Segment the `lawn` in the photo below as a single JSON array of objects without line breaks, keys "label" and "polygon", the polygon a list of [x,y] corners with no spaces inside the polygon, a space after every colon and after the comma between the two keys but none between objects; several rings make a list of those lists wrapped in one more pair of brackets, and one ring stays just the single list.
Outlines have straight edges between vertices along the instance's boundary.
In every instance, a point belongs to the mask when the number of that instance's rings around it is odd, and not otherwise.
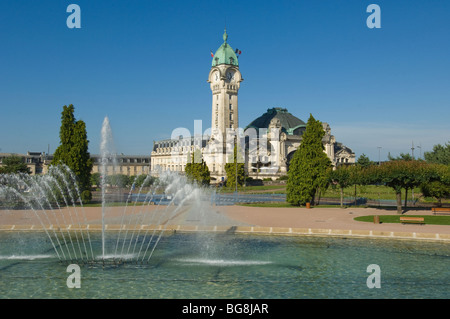
[{"label": "lawn", "polygon": [[[356,197],[366,198],[369,200],[396,200],[396,195],[394,191],[391,187],[380,185],[356,185]],[[261,193],[286,194],[286,185],[265,185],[263,186],[256,186],[238,187],[238,192],[251,194],[252,193]],[[438,202],[433,198],[426,198],[422,196],[420,188],[416,188],[412,191],[408,189],[408,201],[417,200],[420,202],[433,203]],[[321,198],[331,198],[340,199],[340,189],[329,187],[324,194],[321,195]],[[355,186],[344,188],[344,198],[355,198]],[[221,192],[225,193],[230,192],[234,192],[234,189],[230,189],[224,188]],[[405,190],[402,190],[402,202],[404,202],[405,196]],[[443,203],[448,203],[450,200],[443,199]]]},{"label": "lawn", "polygon": [[[393,189],[390,187],[379,185],[381,186],[373,185],[356,185],[356,197],[363,197],[372,200],[396,200],[396,195]],[[325,193],[322,197],[335,198],[340,198],[340,188],[335,188],[329,187]],[[408,190],[408,200],[416,199],[422,195],[420,188],[415,188],[414,191]],[[351,186],[344,189],[344,197],[355,197],[355,186]],[[402,190],[402,200],[404,200],[405,194],[405,190]]]},{"label": "lawn", "polygon": [[[441,216],[419,215],[380,215],[380,222],[383,223],[400,223],[400,217],[422,217],[424,218],[424,222],[425,224],[436,225],[450,225],[450,216]],[[374,215],[369,215],[365,216],[361,216],[353,219],[357,221],[368,222],[372,222],[373,224],[374,219]]]},{"label": "lawn", "polygon": [[259,202],[257,203],[241,203],[237,204],[240,206],[253,207],[290,207],[294,208],[297,207],[298,209],[298,206],[291,205],[290,203],[284,202]]},{"label": "lawn", "polygon": [[[392,188],[384,186],[368,185],[356,185],[356,196],[376,200],[382,199],[395,200],[396,196],[394,191]],[[254,186],[238,187],[238,192],[251,193],[267,192],[270,193],[286,193],[286,185],[265,185],[263,186]],[[334,198],[340,198],[340,189],[338,188],[334,189],[330,186],[321,197]],[[355,197],[355,186],[344,188],[344,197]],[[417,198],[421,195],[420,188],[416,188],[413,195],[411,191],[408,191],[408,199]],[[222,192],[234,192],[234,188],[223,188]],[[404,200],[404,189],[402,192],[402,197]]]},{"label": "lawn", "polygon": [[[298,208],[305,208],[305,206],[296,206],[286,202],[257,202],[253,203],[239,203],[235,205],[250,207],[279,207]],[[340,206],[338,205],[333,205],[327,204],[329,205],[319,205],[311,206],[311,209],[318,208],[336,208]],[[362,207],[364,208],[368,206],[364,205],[360,206],[354,206],[350,206],[354,208]]]},{"label": "lawn", "polygon": [[[239,186],[238,188],[238,192],[243,193],[262,193],[260,192],[274,193],[278,194],[279,193],[283,194],[286,193],[286,185],[262,185],[260,186],[244,186],[246,187]],[[221,194],[222,193],[231,193],[235,192],[235,188],[232,187],[230,188],[225,187],[220,189]]]},{"label": "lawn", "polygon": [[[138,206],[149,205],[149,203],[147,202],[141,202],[129,201],[128,203],[126,202],[119,201],[117,202],[109,201],[105,204],[107,208],[108,207],[119,207],[130,206],[130,207],[134,206]],[[83,203],[83,207],[102,207],[102,202],[92,202],[90,203]],[[76,205],[79,206],[81,205]]]}]

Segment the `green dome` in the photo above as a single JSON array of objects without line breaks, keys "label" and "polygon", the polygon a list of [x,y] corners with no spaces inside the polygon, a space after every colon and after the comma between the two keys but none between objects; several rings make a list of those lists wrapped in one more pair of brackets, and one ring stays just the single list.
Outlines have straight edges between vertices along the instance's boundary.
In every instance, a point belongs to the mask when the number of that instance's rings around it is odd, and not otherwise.
[{"label": "green dome", "polygon": [[212,66],[216,66],[221,64],[225,64],[230,65],[239,66],[237,57],[234,50],[233,50],[227,42],[228,34],[227,36],[226,29],[223,35],[224,42],[218,49],[214,55],[213,59],[212,60]]},{"label": "green dome", "polygon": [[306,123],[289,113],[287,109],[283,108],[272,108],[267,110],[267,112],[250,123],[245,129],[250,128],[255,128],[258,133],[258,129],[264,128],[268,128],[271,120],[275,118],[279,119],[281,126],[281,131],[289,135],[302,135],[306,127]]}]

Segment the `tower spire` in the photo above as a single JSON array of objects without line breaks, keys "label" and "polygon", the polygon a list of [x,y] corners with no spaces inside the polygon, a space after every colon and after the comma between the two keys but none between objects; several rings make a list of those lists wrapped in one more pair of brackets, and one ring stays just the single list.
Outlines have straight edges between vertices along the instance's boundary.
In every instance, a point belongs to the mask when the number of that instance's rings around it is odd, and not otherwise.
[{"label": "tower spire", "polygon": [[226,25],[225,27],[223,37],[224,43],[226,43],[228,36],[227,32],[226,31]]}]

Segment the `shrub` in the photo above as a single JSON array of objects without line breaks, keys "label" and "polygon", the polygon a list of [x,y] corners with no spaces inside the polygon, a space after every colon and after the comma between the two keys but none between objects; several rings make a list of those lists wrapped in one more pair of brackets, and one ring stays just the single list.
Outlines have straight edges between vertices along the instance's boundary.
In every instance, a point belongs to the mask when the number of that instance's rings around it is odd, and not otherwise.
[{"label": "shrub", "polygon": [[92,199],[92,195],[91,191],[88,190],[84,190],[81,194],[81,199],[83,203],[89,203]]}]

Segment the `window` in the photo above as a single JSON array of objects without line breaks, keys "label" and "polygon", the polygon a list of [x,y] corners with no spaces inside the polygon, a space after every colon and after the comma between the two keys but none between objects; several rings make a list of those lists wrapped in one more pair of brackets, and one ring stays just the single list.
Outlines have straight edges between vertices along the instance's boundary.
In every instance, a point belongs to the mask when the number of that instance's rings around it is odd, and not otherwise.
[{"label": "window", "polygon": [[232,104],[229,104],[229,110],[233,110],[233,108]]}]

